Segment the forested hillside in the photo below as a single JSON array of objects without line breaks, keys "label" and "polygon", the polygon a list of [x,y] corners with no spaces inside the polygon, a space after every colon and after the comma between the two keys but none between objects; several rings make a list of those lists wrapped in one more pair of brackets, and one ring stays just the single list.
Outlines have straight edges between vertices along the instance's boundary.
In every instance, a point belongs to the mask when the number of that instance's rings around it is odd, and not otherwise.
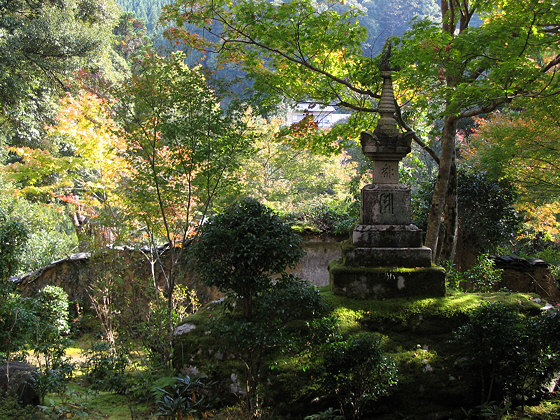
[{"label": "forested hillside", "polygon": [[[354,3],[366,14],[359,20],[368,30],[368,39],[364,47],[376,54],[381,48],[386,37],[401,34],[408,28],[412,18],[422,19],[423,18],[440,19],[439,10],[436,0],[361,0]],[[171,0],[116,0],[123,10],[134,12],[137,18],[143,20],[149,33],[153,33],[164,5],[171,3]]]},{"label": "forested hillside", "polygon": [[162,7],[166,4],[170,4],[171,0],[116,0],[117,4],[119,4],[124,11],[129,11],[134,13],[138,19],[142,20],[145,23],[148,33],[153,34],[160,16]]}]

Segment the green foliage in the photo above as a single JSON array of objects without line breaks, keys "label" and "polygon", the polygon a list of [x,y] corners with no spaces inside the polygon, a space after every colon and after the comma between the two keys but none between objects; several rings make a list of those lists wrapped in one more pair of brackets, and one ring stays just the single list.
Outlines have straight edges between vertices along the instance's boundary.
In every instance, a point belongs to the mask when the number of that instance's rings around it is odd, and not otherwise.
[{"label": "green foliage", "polygon": [[12,354],[19,351],[24,351],[28,349],[29,344],[33,342],[35,328],[39,322],[36,310],[35,301],[31,298],[27,298],[20,295],[14,288],[12,283],[8,281],[0,281],[0,359],[9,359]]},{"label": "green foliage", "polygon": [[294,229],[301,229],[303,233],[307,232],[316,233],[322,233],[338,237],[346,237],[358,220],[359,214],[359,204],[356,200],[350,203],[330,202],[329,201],[302,208],[297,212],[288,215],[288,220],[294,220]]},{"label": "green foliage", "polygon": [[158,410],[155,415],[162,418],[171,420],[185,416],[189,418],[195,415],[204,414],[207,407],[204,384],[200,378],[196,377],[185,376],[184,378],[174,378],[174,383],[166,388],[156,388],[161,394],[160,398],[156,403]]},{"label": "green foliage", "polygon": [[528,398],[542,398],[543,387],[551,378],[560,361],[556,343],[560,324],[557,310],[539,317],[523,319],[514,309],[498,304],[485,304],[474,310],[471,314],[468,322],[457,330],[454,335],[454,342],[461,346],[461,353],[465,355],[461,363],[470,373],[475,381],[475,390],[479,391],[481,404],[493,402],[502,405],[507,400],[516,404],[524,404]]},{"label": "green foliage", "polygon": [[477,263],[465,273],[466,277],[472,284],[473,291],[483,293],[492,291],[497,284],[501,281],[501,275],[503,270],[495,268],[495,264],[492,258],[488,254],[483,254],[477,257]]},{"label": "green foliage", "polygon": [[127,144],[127,157],[134,182],[123,185],[128,201],[127,214],[134,214],[136,219],[151,240],[151,245],[157,245],[163,241],[180,246],[204,220],[209,210],[213,209],[213,199],[232,175],[232,170],[237,167],[240,157],[250,151],[250,131],[246,128],[243,111],[240,107],[221,108],[218,97],[209,86],[200,68],[190,68],[184,64],[185,54],[178,52],[166,57],[153,54],[143,58],[139,65],[138,75],[130,79],[123,88],[115,92],[119,100],[117,120],[124,126],[123,137]]},{"label": "green foliage", "polygon": [[45,336],[46,341],[52,339],[52,335],[59,335],[68,334],[70,330],[69,325],[69,307],[68,294],[61,287],[49,285],[40,290],[37,297],[39,306],[39,312],[44,323],[52,327],[52,333]]},{"label": "green foliage", "polygon": [[303,360],[308,358],[311,343],[320,344],[337,336],[338,325],[332,318],[323,318],[327,309],[315,287],[291,275],[284,275],[270,284],[269,288],[258,293],[255,297],[253,311],[250,319],[236,312],[230,313],[213,320],[212,330],[219,338],[216,344],[223,354],[231,354],[243,364],[247,396],[247,408],[254,413],[259,413],[270,391],[266,387],[268,375],[274,375],[266,367],[269,362],[274,369],[275,354],[299,355],[301,362],[297,368],[304,371],[307,365]]},{"label": "green foliage", "polygon": [[253,199],[245,199],[232,205],[223,213],[216,216],[203,226],[202,233],[192,247],[193,255],[196,259],[195,268],[205,282],[222,290],[233,292],[243,305],[244,315],[249,319],[252,315],[252,299],[260,292],[271,288],[273,282],[271,275],[283,272],[287,267],[295,265],[303,254],[300,244],[302,239],[271,210]]},{"label": "green foliage", "polygon": [[[15,185],[5,181],[0,173],[0,220],[4,217],[9,221],[19,221],[26,232],[25,240],[21,241],[18,269],[12,275],[33,271],[67,255],[73,251],[76,245],[76,238],[74,229],[70,222],[70,218],[63,209],[58,209],[39,203],[29,202],[17,193]],[[2,249],[0,261],[10,254]],[[5,229],[2,225],[0,232]]]},{"label": "green foliage", "polygon": [[59,416],[51,415],[40,408],[28,406],[22,407],[14,396],[7,395],[0,397],[0,418],[5,419],[34,420],[53,420],[58,418]]},{"label": "green foliage", "polygon": [[557,115],[560,109],[556,98],[539,101],[524,99],[516,101],[509,107],[487,118],[478,120],[478,127],[471,142],[467,148],[469,161],[486,171],[492,179],[502,179],[515,185],[523,199],[536,203],[555,201],[549,199],[558,196],[560,185],[558,169],[554,164],[560,154],[560,149],[555,141],[559,134]]},{"label": "green foliage", "polygon": [[124,349],[120,347],[115,349],[106,341],[97,341],[89,349],[84,352],[85,361],[82,363],[81,368],[92,389],[113,391],[119,393],[124,392],[127,388],[125,377],[125,371],[129,363],[128,352]]},{"label": "green foliage", "polygon": [[112,1],[100,0],[91,1],[79,0],[69,0],[41,2],[30,2],[23,0],[4,2],[0,7],[0,40],[0,88],[2,128],[0,137],[8,138],[12,144],[38,145],[44,126],[53,116],[57,97],[69,84],[74,72],[83,67],[95,70],[105,67],[110,67],[109,58],[111,25],[116,13],[116,9]]},{"label": "green foliage", "polygon": [[446,282],[451,288],[465,292],[470,291],[478,293],[487,293],[495,290],[497,285],[501,282],[502,269],[495,268],[494,260],[487,254],[482,254],[477,257],[477,261],[475,265],[463,273],[456,270],[451,262],[446,262],[445,266],[447,274]]},{"label": "green foliage", "polygon": [[23,250],[25,246],[25,242],[29,234],[22,221],[10,219],[0,210],[0,282],[5,282],[12,275],[16,273],[19,265]]},{"label": "green foliage", "polygon": [[[505,180],[497,181],[493,180],[485,172],[477,172],[463,165],[458,171],[457,197],[460,209],[459,220],[460,240],[473,247],[479,252],[494,252],[497,248],[514,239],[520,227],[521,218],[514,207],[516,196],[513,185]],[[413,196],[412,208],[415,221],[420,228],[426,228],[432,193],[435,181],[431,182],[423,182],[420,188]]]},{"label": "green foliage", "polygon": [[332,394],[335,394],[340,403],[341,408],[346,418],[360,418],[366,405],[373,403],[381,397],[389,394],[391,390],[398,382],[397,370],[395,362],[392,358],[383,353],[380,339],[376,334],[366,334],[354,336],[345,341],[332,343],[325,348],[325,367],[326,375],[324,381],[325,389]]},{"label": "green foliage", "polygon": [[55,363],[51,363],[50,367],[45,366],[41,369],[32,372],[32,378],[34,387],[39,395],[40,401],[44,406],[46,394],[55,392],[61,394],[66,391],[69,381],[74,371],[75,366],[73,363],[60,359]]},{"label": "green foliage", "polygon": [[118,0],[116,1],[124,10],[132,12],[144,23],[148,32],[153,35],[156,30],[156,28],[160,15],[162,7],[171,2],[168,0],[140,0],[142,1],[134,0]]},{"label": "green foliage", "polygon": [[487,174],[460,168],[458,174],[458,186],[457,191],[460,209],[460,219],[461,240],[465,241],[483,252],[493,252],[499,246],[512,240],[519,229],[521,218],[514,208],[516,197],[513,185],[505,180],[495,181],[489,178]]},{"label": "green foliage", "polygon": [[[223,213],[216,216],[205,225],[200,236],[190,249],[196,260],[195,268],[206,283],[231,293],[234,301],[241,309],[225,315],[214,321],[213,326],[220,339],[217,344],[222,352],[234,354],[244,364],[248,409],[254,414],[258,413],[262,404],[263,371],[265,360],[279,350],[296,353],[304,349],[309,326],[297,327],[297,320],[309,320],[322,316],[326,309],[316,289],[309,284],[283,272],[287,267],[296,263],[302,255],[300,244],[301,238],[270,209],[252,199],[245,199],[232,205]],[[280,277],[273,278],[278,272]]]},{"label": "green foliage", "polygon": [[345,418],[341,414],[340,410],[334,409],[330,406],[328,409],[322,412],[304,417],[304,420],[342,420]]},{"label": "green foliage", "polygon": [[[241,66],[255,81],[254,88],[258,91],[265,91],[273,98],[278,98],[278,92],[290,92],[292,98],[303,99],[314,98],[324,103],[337,99],[332,89],[328,88],[317,70],[322,70],[329,80],[338,79],[355,80],[370,69],[369,59],[343,59],[359,56],[366,33],[357,23],[356,18],[363,13],[355,7],[339,7],[338,3],[331,1],[315,3],[304,0],[276,3],[264,1],[216,2],[197,2],[196,13],[183,13],[196,3],[189,0],[174,3],[166,8],[162,15],[166,23],[171,22],[181,28],[187,22],[195,27],[212,29],[217,37],[207,39],[176,28],[166,31],[166,35],[172,39],[180,39],[196,48],[220,51],[220,60],[240,62]],[[341,94],[345,98],[350,95]]]}]

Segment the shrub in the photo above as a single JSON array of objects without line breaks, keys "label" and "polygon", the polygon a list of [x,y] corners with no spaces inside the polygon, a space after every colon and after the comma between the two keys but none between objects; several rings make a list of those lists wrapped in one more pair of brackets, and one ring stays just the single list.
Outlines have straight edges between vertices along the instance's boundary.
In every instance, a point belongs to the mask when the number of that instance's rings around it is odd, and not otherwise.
[{"label": "shrub", "polygon": [[[485,252],[494,252],[501,245],[513,239],[520,226],[521,219],[513,206],[516,196],[513,186],[506,181],[492,181],[485,173],[462,167],[457,172],[457,192],[460,211],[459,227],[461,231],[461,239],[472,247]],[[419,191],[414,194],[412,202],[413,221],[422,229],[426,230],[430,203],[435,182],[436,181],[422,183]]]},{"label": "shrub", "polygon": [[549,382],[560,362],[560,347],[557,343],[560,336],[560,317],[556,311],[536,318],[523,318],[512,308],[497,304],[483,304],[470,314],[469,321],[454,333],[454,341],[460,346],[461,352],[465,357],[461,359],[463,367],[467,368],[467,374],[472,376],[475,391],[479,392],[481,405],[493,402],[502,405],[508,401],[514,404],[523,404],[528,398],[542,398],[544,385]]},{"label": "shrub", "polygon": [[489,292],[493,290],[494,286],[498,284],[501,280],[502,269],[497,269],[492,258],[488,254],[483,254],[477,257],[477,263],[465,273],[466,278],[470,281],[474,292]]},{"label": "shrub", "polygon": [[33,339],[38,320],[36,306],[34,299],[21,296],[15,289],[12,283],[4,280],[0,280],[0,359],[9,359],[13,353],[27,350]]},{"label": "shrub", "polygon": [[315,204],[302,209],[298,212],[287,215],[287,219],[293,221],[296,228],[301,231],[308,231],[327,234],[335,236],[347,236],[353,226],[358,222],[359,216],[359,201],[339,203],[341,202],[331,202]]},{"label": "shrub", "polygon": [[64,335],[69,333],[69,306],[68,295],[61,287],[57,286],[48,285],[39,291],[38,296],[40,315],[43,322],[50,325],[53,329],[52,333],[58,335]]},{"label": "shrub", "polygon": [[382,396],[388,395],[392,387],[397,384],[397,368],[394,360],[383,353],[379,336],[372,334],[365,334],[345,341],[332,343],[326,347],[325,358],[325,365],[326,375],[324,379],[324,385],[328,393],[335,394],[340,403],[341,409],[346,418],[359,418],[365,405],[376,401]]},{"label": "shrub", "polygon": [[28,230],[23,223],[17,220],[10,220],[0,209],[0,281],[4,281],[16,272],[20,263],[21,255],[25,246],[25,242],[29,234]]},{"label": "shrub", "polygon": [[192,247],[192,253],[195,258],[195,268],[206,283],[231,294],[238,309],[215,321],[214,328],[220,339],[219,346],[243,362],[249,411],[254,415],[260,410],[262,394],[259,388],[262,382],[264,359],[279,349],[299,351],[301,344],[301,331],[289,328],[290,322],[300,319],[306,320],[322,316],[326,309],[316,289],[306,282],[285,273],[286,268],[297,263],[303,254],[300,237],[271,210],[253,199],[245,199],[233,205],[210,221],[203,229],[201,235]]},{"label": "shrub", "polygon": [[194,415],[201,414],[205,417],[207,416],[207,404],[204,385],[200,378],[196,377],[185,376],[184,378],[174,378],[174,383],[168,387],[155,389],[162,395],[156,404],[158,409],[156,416],[168,419],[173,419],[190,418]]},{"label": "shrub", "polygon": [[85,360],[81,366],[86,378],[90,383],[93,389],[109,391],[113,391],[121,393],[125,392],[127,388],[125,374],[126,367],[128,366],[128,355],[127,351],[121,348],[113,349],[108,341],[100,341],[93,344],[91,348],[84,352]]},{"label": "shrub", "polygon": [[301,247],[301,238],[270,209],[253,199],[244,199],[229,207],[223,214],[219,214],[203,227],[201,235],[193,245],[191,250],[195,258],[195,269],[209,286],[217,286],[220,290],[234,293],[238,301],[242,303],[245,317],[251,318],[253,298],[260,292],[269,288],[273,281],[271,274],[281,273],[288,267],[296,264],[304,253]]},{"label": "shrub", "polygon": [[447,274],[446,278],[447,286],[460,291],[471,291],[481,293],[491,292],[497,284],[501,281],[502,269],[495,268],[494,260],[487,254],[482,254],[477,257],[477,263],[468,270],[462,273],[456,270],[450,260],[444,263]]}]

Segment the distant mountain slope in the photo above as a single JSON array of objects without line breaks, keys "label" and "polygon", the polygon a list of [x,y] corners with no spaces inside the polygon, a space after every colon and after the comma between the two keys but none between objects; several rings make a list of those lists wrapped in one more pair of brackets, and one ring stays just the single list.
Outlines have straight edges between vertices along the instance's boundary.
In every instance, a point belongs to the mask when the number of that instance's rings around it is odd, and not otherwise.
[{"label": "distant mountain slope", "polygon": [[[360,19],[361,23],[368,28],[369,35],[368,44],[376,49],[381,47],[385,38],[391,35],[400,35],[406,30],[411,19],[415,17],[437,19],[439,10],[437,3],[433,0],[359,0],[355,3],[368,14]],[[172,2],[174,0],[115,0],[125,11],[135,12],[137,18],[144,20],[149,34],[153,34],[163,6]]]},{"label": "distant mountain slope", "polygon": [[163,6],[172,2],[172,0],[115,0],[117,4],[121,6],[124,11],[129,11],[134,12],[137,18],[142,20],[146,23],[146,28],[149,34],[154,34],[157,23]]}]

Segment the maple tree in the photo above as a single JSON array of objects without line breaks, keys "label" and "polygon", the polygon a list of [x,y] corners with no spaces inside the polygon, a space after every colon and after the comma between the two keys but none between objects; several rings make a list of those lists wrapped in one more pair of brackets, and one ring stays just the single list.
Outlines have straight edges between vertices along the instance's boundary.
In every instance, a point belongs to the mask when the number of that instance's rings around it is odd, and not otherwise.
[{"label": "maple tree", "polygon": [[555,216],[560,213],[558,199],[560,195],[560,168],[557,163],[560,156],[560,147],[557,140],[560,134],[557,116],[560,109],[556,100],[552,99],[538,102],[528,99],[514,103],[508,108],[487,118],[477,120],[478,127],[472,139],[464,150],[468,162],[485,171],[494,179],[511,181],[520,195],[516,207],[527,215],[527,223],[534,231],[556,236],[560,231],[560,226]]},{"label": "maple tree", "polygon": [[[459,120],[490,112],[519,96],[544,96],[555,92],[558,82],[556,72],[560,59],[558,52],[559,6],[555,3],[536,0],[513,2],[499,0],[471,1],[444,0],[440,4],[442,21],[417,20],[410,31],[392,41],[396,44],[392,61],[402,69],[396,74],[397,102],[403,105],[396,114],[400,124],[405,130],[427,125],[433,127],[427,140],[418,129],[413,139],[439,163],[439,173],[433,197],[425,244],[435,250],[439,239],[446,258],[453,254],[457,215],[455,155],[455,137]],[[365,30],[357,21],[361,13],[357,8],[332,1],[295,0],[286,2],[207,0],[180,0],[164,8],[164,20],[175,25],[166,32],[171,39],[184,41],[188,46],[219,54],[219,60],[238,63],[254,81],[254,89],[265,91],[273,98],[283,97],[302,102],[309,101],[340,106],[367,114],[344,135],[356,135],[358,131],[373,126],[379,96],[380,80],[378,67],[379,57],[372,58],[362,53],[362,44],[366,36]],[[439,154],[427,145],[437,139],[441,145]],[[447,238],[439,238],[443,219],[446,226]],[[203,29],[199,33],[187,30],[186,23]],[[339,129],[328,135],[339,134],[344,133]]]},{"label": "maple tree", "polygon": [[56,102],[73,80],[73,73],[82,67],[95,70],[111,68],[111,37],[112,23],[117,15],[118,10],[113,0],[57,0],[39,1],[13,0],[0,3],[0,140],[12,145],[37,146],[43,134],[43,125],[51,124],[56,112]]},{"label": "maple tree", "polygon": [[282,126],[283,121],[279,118],[267,119],[255,116],[251,120],[255,137],[254,149],[250,156],[245,156],[235,174],[236,182],[232,186],[233,191],[225,196],[226,200],[231,196],[250,196],[262,203],[284,214],[290,213],[323,201],[328,201],[341,203],[352,199],[350,188],[353,177],[348,174],[348,167],[356,168],[357,164],[344,152],[339,154],[326,156],[301,146],[297,137],[298,133],[287,134]]},{"label": "maple tree", "polygon": [[[140,229],[146,234],[146,243],[150,246],[152,263],[159,266],[164,277],[163,294],[167,301],[166,332],[167,354],[163,355],[166,362],[170,361],[173,328],[172,311],[178,263],[186,256],[184,252],[199,227],[213,208],[214,198],[228,181],[242,156],[251,150],[252,134],[246,123],[246,114],[241,106],[222,107],[199,68],[189,68],[185,63],[185,53],[177,52],[165,57],[151,53],[139,63],[141,69],[117,91],[118,103],[118,119],[123,128],[122,137],[126,145],[126,159],[130,166],[130,177],[121,184],[126,200],[127,212],[141,223]],[[161,252],[157,247],[162,243],[166,243],[168,252],[166,261],[162,260]]]},{"label": "maple tree", "polygon": [[70,215],[83,250],[93,246],[87,242],[94,238],[98,245],[115,242],[120,225],[117,221],[118,217],[118,182],[127,171],[126,163],[122,157],[123,147],[122,141],[115,135],[116,127],[108,108],[108,103],[91,92],[81,91],[76,97],[69,94],[60,101],[60,110],[57,117],[57,124],[48,128],[42,148],[18,147],[13,146],[8,148],[19,159],[14,163],[1,168],[18,187],[18,192],[29,199],[54,204],[66,203],[73,209]]}]

